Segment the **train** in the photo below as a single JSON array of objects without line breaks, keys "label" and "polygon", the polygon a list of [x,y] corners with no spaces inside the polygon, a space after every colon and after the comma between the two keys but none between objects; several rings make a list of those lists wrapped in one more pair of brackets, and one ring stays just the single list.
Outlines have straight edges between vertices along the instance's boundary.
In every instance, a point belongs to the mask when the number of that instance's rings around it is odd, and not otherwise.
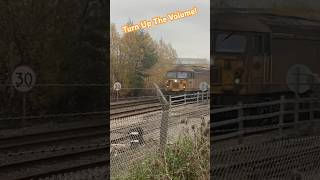
[{"label": "train", "polygon": [[319,64],[320,56],[320,21],[298,17],[278,15],[266,13],[235,12],[222,11],[214,11],[213,18],[211,18],[211,44],[212,50],[211,54],[210,77],[211,81],[210,90],[213,105],[226,105],[238,103],[239,101],[249,103],[277,99],[282,95],[289,96],[310,96],[313,92],[312,84],[316,75],[320,73],[320,68]]},{"label": "train", "polygon": [[[165,77],[165,90],[167,94],[177,94],[190,93],[202,91],[207,91],[209,90],[210,80],[210,72],[209,67],[198,66],[194,65],[179,65],[179,64],[167,71]],[[202,87],[202,86],[206,86],[207,87]]]}]

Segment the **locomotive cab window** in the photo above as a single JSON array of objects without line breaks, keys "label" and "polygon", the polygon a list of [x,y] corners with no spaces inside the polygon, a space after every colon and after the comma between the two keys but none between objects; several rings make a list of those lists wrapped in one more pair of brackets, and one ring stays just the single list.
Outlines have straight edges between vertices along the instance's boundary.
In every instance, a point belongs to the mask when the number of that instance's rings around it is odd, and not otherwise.
[{"label": "locomotive cab window", "polygon": [[177,78],[177,73],[175,72],[169,72],[166,74],[167,78]]},{"label": "locomotive cab window", "polygon": [[193,78],[193,73],[191,72],[180,71],[176,72],[177,71],[171,71],[173,72],[168,72],[166,75],[167,78],[172,79],[176,79],[174,78],[181,79],[188,79]]},{"label": "locomotive cab window", "polygon": [[177,72],[177,78],[181,79],[192,78],[192,73],[190,72]]},{"label": "locomotive cab window", "polygon": [[223,33],[217,34],[215,41],[215,52],[220,53],[241,53],[245,52],[246,49],[247,39],[245,35],[235,34],[231,32],[229,33]]}]

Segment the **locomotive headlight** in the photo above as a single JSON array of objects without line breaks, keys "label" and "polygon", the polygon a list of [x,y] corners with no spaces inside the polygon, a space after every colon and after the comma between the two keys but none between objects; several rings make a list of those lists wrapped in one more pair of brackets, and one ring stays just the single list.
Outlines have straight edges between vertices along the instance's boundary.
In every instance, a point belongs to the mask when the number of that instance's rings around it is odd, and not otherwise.
[{"label": "locomotive headlight", "polygon": [[240,78],[241,76],[239,72],[236,72],[234,75],[234,83],[237,85],[239,85],[241,81]]},{"label": "locomotive headlight", "polygon": [[234,81],[234,83],[238,85],[239,83],[240,85],[240,78],[235,78]]}]

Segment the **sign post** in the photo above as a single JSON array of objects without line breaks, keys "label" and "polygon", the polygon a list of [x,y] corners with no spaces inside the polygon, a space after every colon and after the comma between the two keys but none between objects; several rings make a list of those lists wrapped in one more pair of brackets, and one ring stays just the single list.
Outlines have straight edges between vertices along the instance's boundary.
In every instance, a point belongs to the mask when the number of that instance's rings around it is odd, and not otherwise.
[{"label": "sign post", "polygon": [[118,101],[119,96],[119,92],[121,89],[121,83],[119,82],[115,82],[113,88],[116,92],[117,94],[116,100]]},{"label": "sign post", "polygon": [[29,67],[25,65],[20,65],[22,66],[18,66],[13,72],[11,78],[12,84],[15,88],[18,91],[23,93],[22,100],[22,106],[23,126],[26,122],[25,123],[26,110],[26,96],[27,92],[31,90],[35,84],[36,82],[36,76],[33,70]]},{"label": "sign post", "polygon": [[203,92],[207,91],[208,89],[208,84],[205,82],[201,82],[199,85],[199,89]]}]

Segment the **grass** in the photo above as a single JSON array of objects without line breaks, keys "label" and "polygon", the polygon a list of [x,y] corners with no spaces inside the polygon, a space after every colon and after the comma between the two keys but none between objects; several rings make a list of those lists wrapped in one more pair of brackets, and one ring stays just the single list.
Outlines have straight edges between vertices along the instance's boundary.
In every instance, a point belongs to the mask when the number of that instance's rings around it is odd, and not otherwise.
[{"label": "grass", "polygon": [[121,179],[129,180],[138,179],[136,180],[155,179],[172,180],[189,179],[187,180],[200,179],[209,179],[210,150],[209,133],[209,129],[203,120],[199,129],[192,125],[192,132],[190,133],[186,131],[180,135],[177,141],[173,144],[167,146],[165,151],[163,154],[157,153],[147,156],[141,163],[137,163],[133,168],[129,170],[129,175]]}]

